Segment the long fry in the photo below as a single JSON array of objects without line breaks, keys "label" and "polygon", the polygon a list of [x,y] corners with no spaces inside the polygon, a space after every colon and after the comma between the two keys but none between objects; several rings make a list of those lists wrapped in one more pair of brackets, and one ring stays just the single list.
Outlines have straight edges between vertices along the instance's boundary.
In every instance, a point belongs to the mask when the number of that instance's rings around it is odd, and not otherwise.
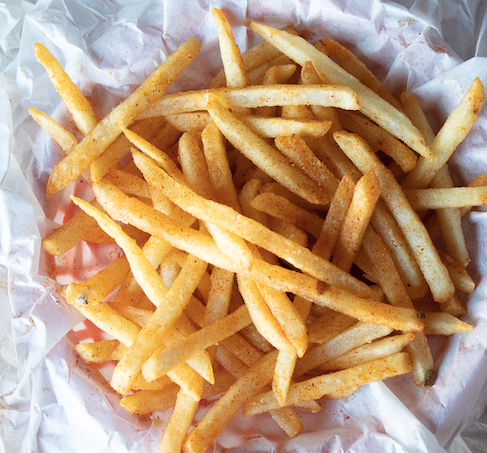
[{"label": "long fry", "polygon": [[189,39],[162,63],[153,73],[133,94],[115,108],[91,130],[72,152],[54,167],[49,179],[46,191],[48,196],[52,195],[74,180],[86,168],[120,135],[122,128],[126,127],[143,111],[152,103],[160,97],[179,75],[182,70],[194,59],[199,50],[199,45],[195,39]]}]

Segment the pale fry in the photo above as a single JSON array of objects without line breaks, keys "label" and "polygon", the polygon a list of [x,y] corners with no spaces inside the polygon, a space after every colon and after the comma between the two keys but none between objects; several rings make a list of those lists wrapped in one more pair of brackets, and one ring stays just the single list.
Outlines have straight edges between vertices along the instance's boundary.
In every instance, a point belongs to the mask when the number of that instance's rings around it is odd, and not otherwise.
[{"label": "pale fry", "polygon": [[257,86],[242,88],[223,88],[211,90],[204,90],[167,95],[138,117],[140,119],[158,116],[162,116],[179,113],[206,110],[208,97],[212,95],[217,96],[228,109],[268,107],[291,105],[318,105],[341,108],[349,110],[356,110],[360,107],[355,94],[350,88],[336,85],[311,85],[298,87],[294,85],[283,84],[281,85]]},{"label": "pale fry", "polygon": [[364,174],[373,168],[381,186],[381,195],[400,227],[410,246],[436,301],[443,302],[453,295],[454,288],[447,271],[442,263],[425,227],[411,207],[399,185],[389,171],[370,150],[367,144],[357,136],[344,132],[335,132],[334,137],[342,149]]},{"label": "pale fry", "polygon": [[125,256],[122,256],[111,263],[88,280],[78,283],[71,282],[65,290],[68,303],[73,303],[87,305],[95,305],[102,302],[105,298],[121,284],[125,276],[130,271],[130,266]]},{"label": "pale fry", "polygon": [[414,334],[409,334],[395,335],[377,340],[354,349],[340,356],[331,358],[322,363],[318,368],[324,371],[340,370],[349,368],[372,360],[376,360],[402,351],[414,338]]},{"label": "pale fry", "polygon": [[467,332],[473,329],[471,325],[460,320],[456,317],[450,314],[442,312],[426,312],[424,315],[425,329],[424,331],[426,335],[454,335],[454,334]]},{"label": "pale fry", "polygon": [[[436,210],[436,212],[442,234],[445,241],[446,250],[451,256],[465,267],[469,264],[470,258],[463,232],[461,217],[461,209],[447,209]],[[454,187],[453,181],[450,174],[447,163],[439,170],[429,187],[436,188],[445,188]]]},{"label": "pale fry", "polygon": [[358,252],[376,204],[381,192],[381,188],[378,179],[373,170],[369,170],[357,183],[355,187],[353,197],[346,215],[344,219],[334,248],[332,254],[334,264],[345,271],[349,271]]},{"label": "pale fry", "polygon": [[487,204],[487,187],[452,187],[450,188],[412,189],[406,189],[404,192],[413,209],[418,210],[438,209],[457,208],[483,205]]},{"label": "pale fry", "polygon": [[466,137],[473,125],[479,113],[485,98],[484,88],[479,78],[476,78],[458,106],[452,111],[430,146],[431,153],[434,157],[434,163],[420,157],[415,168],[411,171],[403,182],[402,186],[406,189],[423,189],[427,187],[441,167],[445,164],[462,140]]},{"label": "pale fry", "polygon": [[325,55],[303,39],[285,32],[263,24],[253,23],[247,23],[250,28],[275,46],[294,61],[302,66],[308,61],[312,62],[321,78],[323,73],[333,83],[348,86],[354,90],[359,99],[361,112],[369,117],[421,155],[431,158],[431,154],[419,132],[405,115],[361,83],[354,77],[349,74]]},{"label": "pale fry", "polygon": [[249,85],[249,78],[243,62],[242,56],[238,47],[234,40],[233,34],[230,25],[225,17],[219,9],[214,8],[212,12],[213,17],[217,26],[220,48],[227,87],[244,87]]}]

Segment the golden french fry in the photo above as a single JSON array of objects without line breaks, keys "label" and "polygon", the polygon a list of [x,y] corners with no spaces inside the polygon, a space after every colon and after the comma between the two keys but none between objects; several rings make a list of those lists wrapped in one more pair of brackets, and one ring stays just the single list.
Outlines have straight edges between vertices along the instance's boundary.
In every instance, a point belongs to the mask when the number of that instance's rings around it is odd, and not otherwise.
[{"label": "golden french fry", "polygon": [[65,291],[68,303],[87,305],[94,305],[100,303],[113,291],[121,284],[125,276],[130,271],[130,266],[125,256],[122,256],[111,263],[88,280],[78,283],[73,282],[68,285]]},{"label": "golden french fry", "polygon": [[194,59],[199,50],[199,45],[195,39],[189,39],[166,59],[133,94],[115,108],[91,130],[72,152],[57,164],[50,175],[46,191],[48,196],[52,195],[60,190],[72,181],[100,155],[120,134],[123,128],[127,127],[137,116],[162,95],[178,76],[183,69]]},{"label": "golden french fry", "polygon": [[75,350],[85,363],[101,363],[106,362],[112,360],[111,356],[113,352],[119,345],[119,340],[103,340],[98,342],[88,343],[80,343],[75,346]]},{"label": "golden french fry", "polygon": [[412,189],[405,189],[404,192],[413,209],[418,210],[457,208],[471,206],[478,206],[487,204],[487,187],[452,187],[450,188]]},{"label": "golden french fry", "polygon": [[46,47],[37,42],[34,47],[35,53],[38,60],[45,68],[54,87],[60,95],[68,109],[72,113],[74,121],[82,134],[86,135],[97,125],[97,118],[90,104],[71,80],[59,63]]},{"label": "golden french fry", "polygon": [[[181,451],[182,444],[187,433],[199,404],[199,401],[195,401],[193,397],[180,389],[177,396],[173,412],[167,426],[164,431],[158,450],[159,453],[180,453]],[[203,389],[203,385],[201,385],[201,392]]]}]

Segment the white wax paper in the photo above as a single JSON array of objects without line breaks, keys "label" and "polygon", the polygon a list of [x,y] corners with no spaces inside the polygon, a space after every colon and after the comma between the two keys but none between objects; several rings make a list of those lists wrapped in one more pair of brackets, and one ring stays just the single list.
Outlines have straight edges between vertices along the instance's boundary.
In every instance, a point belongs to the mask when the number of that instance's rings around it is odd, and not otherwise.
[{"label": "white wax paper", "polygon": [[[235,1],[155,0],[52,0],[28,1],[8,0],[0,3],[0,341],[0,452],[155,452],[170,411],[140,418],[134,417],[118,406],[118,398],[102,378],[103,371],[85,366],[72,350],[76,340],[94,334],[90,330],[72,331],[82,318],[57,297],[57,291],[67,278],[84,279],[120,254],[116,247],[88,247],[82,244],[55,261],[40,250],[40,239],[73,210],[65,194],[70,190],[82,195],[90,193],[83,182],[72,183],[64,194],[47,199],[44,195],[48,174],[62,154],[26,113],[31,106],[50,114],[71,131],[75,127],[33,53],[35,41],[47,46],[93,104],[100,118],[128,95],[166,56],[191,35],[202,43],[201,54],[170,90],[203,88],[220,68],[216,31],[210,12],[213,7],[221,8],[232,24],[236,40],[243,51],[261,39],[243,26],[246,20],[262,21],[275,26],[293,25],[310,40],[331,37],[350,46],[394,93],[405,86],[418,96],[434,127],[438,129],[477,75],[487,84],[486,3],[482,0],[402,1],[402,5],[380,0]],[[483,259],[487,249],[487,214],[479,208],[464,218],[464,226],[472,259],[469,269],[478,286],[468,299],[468,320],[476,327],[472,332],[449,338],[430,338],[438,374],[437,383],[426,392],[415,387],[409,375],[363,387],[350,397],[337,401],[322,401],[323,410],[318,414],[301,414],[305,429],[290,441],[266,414],[245,420],[238,414],[213,445],[210,451],[257,452],[474,452],[487,451],[487,417],[482,415],[487,404],[487,310],[485,306],[487,263]],[[487,169],[487,116],[484,109],[471,133],[454,155],[451,167],[456,181],[463,185]],[[196,420],[202,417],[206,409],[199,409]]]}]

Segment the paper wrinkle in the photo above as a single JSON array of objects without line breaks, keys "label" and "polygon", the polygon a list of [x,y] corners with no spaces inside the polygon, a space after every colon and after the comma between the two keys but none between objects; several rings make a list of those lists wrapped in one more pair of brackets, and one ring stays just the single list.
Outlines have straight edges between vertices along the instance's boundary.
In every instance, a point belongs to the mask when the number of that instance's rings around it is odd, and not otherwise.
[{"label": "paper wrinkle", "polygon": [[[46,44],[93,103],[100,118],[129,93],[171,52],[192,35],[204,45],[200,54],[169,91],[204,88],[221,67],[217,37],[210,9],[220,7],[230,20],[237,43],[245,49],[261,39],[244,27],[244,20],[251,19],[277,26],[294,25],[299,32],[306,28],[308,40],[330,37],[348,45],[396,93],[405,86],[417,95],[437,130],[478,74],[487,85],[487,60],[479,58],[460,63],[473,54],[485,56],[485,5],[481,0],[435,2],[415,1],[409,12],[404,6],[376,0],[286,2],[282,1],[187,2],[142,1],[127,6],[122,2],[42,1],[35,4],[9,1],[0,6],[1,88],[0,107],[0,266],[0,303],[6,315],[0,322],[0,393],[2,397],[0,432],[0,451],[154,452],[171,411],[138,419],[119,406],[119,398],[101,378],[97,367],[88,367],[77,358],[70,329],[82,320],[76,310],[53,298],[60,286],[45,277],[53,263],[40,250],[40,238],[72,209],[65,193],[46,200],[44,193],[48,173],[62,153],[30,118],[26,110],[31,105],[49,114],[73,132],[74,126],[43,70],[34,58],[33,45],[37,40]],[[303,432],[290,441],[266,414],[251,418],[234,418],[209,451],[219,452],[337,452],[344,451],[424,452],[463,451],[465,443],[456,435],[482,412],[487,402],[487,362],[485,358],[487,322],[485,302],[487,263],[483,258],[487,249],[487,221],[485,212],[473,212],[464,218],[467,243],[473,261],[469,268],[478,286],[468,303],[468,320],[477,326],[472,332],[449,338],[430,338],[439,374],[437,384],[427,392],[417,388],[409,375],[369,385],[341,401],[323,401],[321,414],[299,413],[305,425]],[[487,116],[484,108],[472,134],[453,157],[455,180],[464,184],[486,170]],[[59,280],[72,276],[80,280],[119,255],[115,248],[80,245],[60,259]],[[463,38],[442,40],[442,36],[451,37],[460,30],[467,31]],[[72,184],[69,190],[84,192],[83,186]],[[197,411],[196,421],[205,414],[204,407]],[[90,263],[83,271],[80,260]]]}]

